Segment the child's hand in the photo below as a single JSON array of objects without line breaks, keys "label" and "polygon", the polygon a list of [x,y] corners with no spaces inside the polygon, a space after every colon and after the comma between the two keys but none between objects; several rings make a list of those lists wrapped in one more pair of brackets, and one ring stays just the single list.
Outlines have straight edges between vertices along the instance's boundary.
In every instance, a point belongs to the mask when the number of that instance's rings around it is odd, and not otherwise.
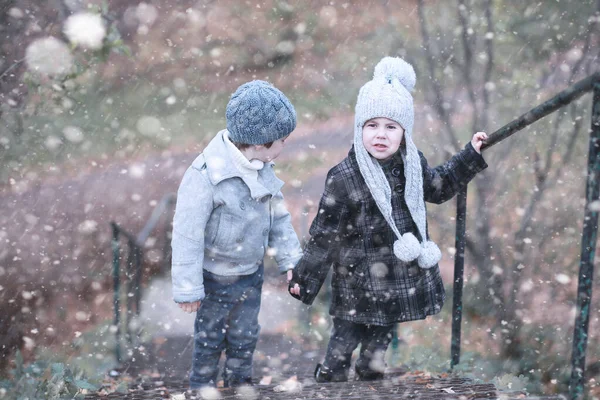
[{"label": "child's hand", "polygon": [[[300,288],[298,284],[295,284],[294,287],[293,287],[289,289],[290,293],[298,295],[300,294]],[[288,270],[287,273],[287,281],[288,283],[292,280],[293,276],[293,272],[292,270]]]},{"label": "child's hand", "polygon": [[199,301],[195,301],[197,302],[178,303],[178,306],[184,311],[188,313],[191,313],[195,312],[199,309],[201,302]]},{"label": "child's hand", "polygon": [[293,270],[288,270],[287,273],[287,278],[289,289],[289,291],[291,294],[299,296],[300,294],[300,287],[296,282],[293,287],[289,286],[289,285],[293,278]]},{"label": "child's hand", "polygon": [[478,132],[474,134],[472,138],[471,143],[473,147],[476,151],[477,153],[481,154],[481,148],[483,144],[484,140],[488,139],[488,135],[484,132]]},{"label": "child's hand", "polygon": [[300,286],[296,283],[293,287],[289,288],[289,292],[298,296],[300,296]]}]

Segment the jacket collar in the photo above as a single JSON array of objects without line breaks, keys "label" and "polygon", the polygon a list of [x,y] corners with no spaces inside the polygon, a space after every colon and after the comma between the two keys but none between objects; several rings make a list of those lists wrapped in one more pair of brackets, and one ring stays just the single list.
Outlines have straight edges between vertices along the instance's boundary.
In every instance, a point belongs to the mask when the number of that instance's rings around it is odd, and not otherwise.
[{"label": "jacket collar", "polygon": [[285,183],[276,177],[274,171],[274,163],[265,163],[264,167],[258,171],[258,180],[249,179],[243,176],[236,166],[228,149],[224,141],[223,135],[226,131],[222,130],[212,139],[203,152],[204,157],[198,157],[191,166],[197,169],[202,169],[205,164],[210,182],[215,186],[224,180],[237,177],[243,180],[250,190],[252,198],[257,199],[261,198],[267,195],[275,195],[280,191]]}]

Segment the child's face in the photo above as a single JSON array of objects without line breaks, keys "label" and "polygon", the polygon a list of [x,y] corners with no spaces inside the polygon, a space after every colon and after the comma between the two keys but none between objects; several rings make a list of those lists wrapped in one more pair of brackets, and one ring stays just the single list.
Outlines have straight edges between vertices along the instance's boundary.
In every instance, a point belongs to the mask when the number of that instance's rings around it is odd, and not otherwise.
[{"label": "child's face", "polygon": [[367,151],[375,158],[379,160],[386,160],[395,154],[399,148],[405,132],[401,125],[394,121],[383,117],[379,117],[368,120],[364,125],[362,132],[363,143]]},{"label": "child's face", "polygon": [[257,145],[254,147],[253,158],[257,159],[264,162],[268,162],[272,161],[278,157],[285,146],[285,142],[288,136],[273,142],[270,148],[268,148],[262,145]]}]

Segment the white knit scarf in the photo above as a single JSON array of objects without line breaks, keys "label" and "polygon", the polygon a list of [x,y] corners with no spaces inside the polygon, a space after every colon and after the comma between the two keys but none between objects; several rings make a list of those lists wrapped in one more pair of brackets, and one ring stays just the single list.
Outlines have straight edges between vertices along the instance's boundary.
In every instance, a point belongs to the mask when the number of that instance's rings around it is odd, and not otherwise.
[{"label": "white knit scarf", "polygon": [[[402,59],[386,57],[376,66],[373,80],[364,85],[359,94],[356,107],[354,145],[356,157],[360,171],[379,209],[397,238],[393,247],[394,254],[402,261],[409,262],[417,259],[420,267],[430,268],[436,265],[441,258],[441,253],[437,245],[427,238],[426,211],[423,194],[423,173],[419,155],[412,139],[412,131],[414,116],[412,97],[409,92],[414,86],[416,80],[413,68]],[[412,218],[416,225],[422,241],[421,244],[412,232],[400,233],[394,221],[391,200],[391,188],[379,163],[372,160],[363,144],[362,131],[365,122],[376,117],[383,117],[396,121],[405,129],[404,137],[406,152],[400,150],[404,164],[405,186],[404,197]]]}]

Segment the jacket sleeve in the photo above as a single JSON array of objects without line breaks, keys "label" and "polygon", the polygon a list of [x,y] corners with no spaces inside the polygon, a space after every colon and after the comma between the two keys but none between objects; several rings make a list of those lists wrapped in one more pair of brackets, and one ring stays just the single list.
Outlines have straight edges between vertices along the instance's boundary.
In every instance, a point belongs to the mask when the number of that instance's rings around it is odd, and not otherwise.
[{"label": "jacket sleeve", "polygon": [[283,273],[293,268],[302,256],[302,250],[297,235],[293,228],[291,221],[291,216],[285,205],[282,193],[278,192],[271,201],[273,221],[269,236],[269,246],[274,252],[274,256],[279,268],[280,272]]},{"label": "jacket sleeve", "polygon": [[177,200],[173,223],[172,250],[172,288],[174,301],[179,303],[203,300],[205,296],[203,280],[204,236],[207,223],[213,210],[213,196],[212,187],[206,176],[206,172],[190,167],[184,175],[177,194]]},{"label": "jacket sleeve", "polygon": [[487,168],[487,164],[481,154],[477,153],[470,142],[463,149],[444,164],[434,168],[429,167],[427,161],[419,150],[423,174],[424,196],[425,201],[438,204],[442,203],[450,199],[458,192],[461,187],[465,185],[474,178],[476,174]]},{"label": "jacket sleeve", "polygon": [[326,179],[325,189],[319,204],[319,208],[309,231],[311,237],[304,248],[304,254],[293,271],[293,278],[289,285],[291,289],[297,282],[301,288],[300,296],[292,294],[292,296],[309,305],[312,304],[325,280],[332,263],[339,253],[339,245],[342,232],[343,222],[349,209],[343,201],[348,197],[343,182],[330,171]]}]

